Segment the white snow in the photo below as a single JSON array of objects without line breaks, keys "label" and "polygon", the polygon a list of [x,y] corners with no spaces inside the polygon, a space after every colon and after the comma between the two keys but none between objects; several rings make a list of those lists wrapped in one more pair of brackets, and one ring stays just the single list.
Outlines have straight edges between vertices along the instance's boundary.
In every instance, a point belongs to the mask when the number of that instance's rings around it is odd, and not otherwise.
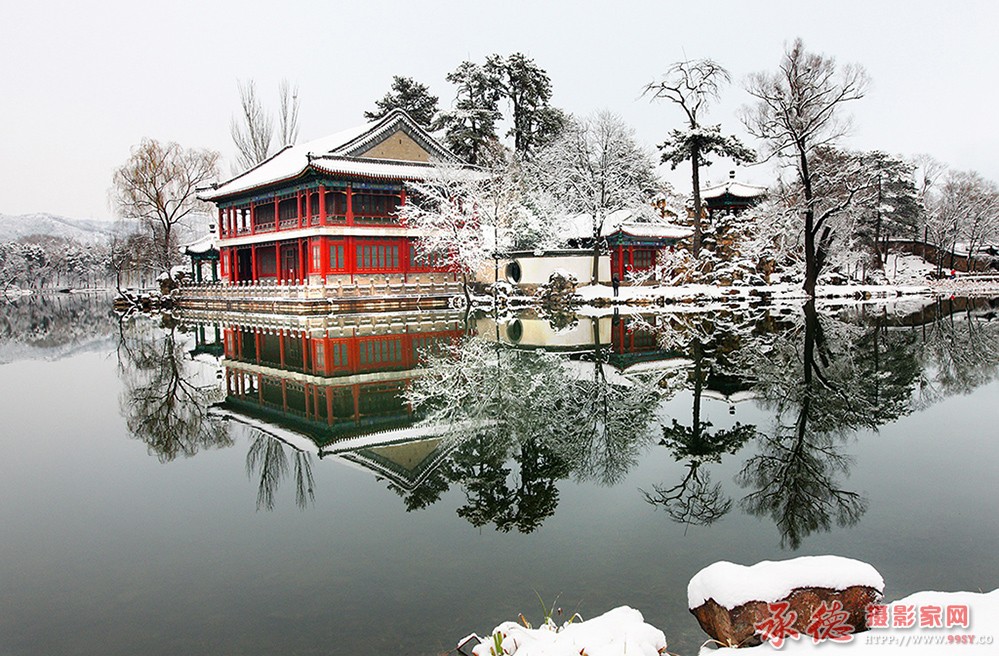
[{"label": "white snow", "polygon": [[766,194],[766,187],[750,185],[732,180],[727,181],[701,189],[701,195],[702,199],[721,197],[727,193],[737,197],[748,198],[755,198]]},{"label": "white snow", "polygon": [[842,590],[855,585],[865,585],[883,592],[884,580],[874,567],[860,561],[837,556],[826,555],[822,556],[806,556],[783,561],[763,561],[748,567],[724,561],[714,563],[698,572],[690,581],[688,587],[688,607],[693,609],[712,599],[721,606],[731,609],[750,601],[774,602],[787,597],[794,588],[818,587]]},{"label": "white snow", "polygon": [[[605,219],[600,232],[601,236],[608,236],[618,231],[637,237],[652,237],[670,239],[682,239],[688,237],[693,233],[691,228],[680,226],[661,220],[643,220],[635,215],[631,209],[621,209],[610,213]],[[567,239],[588,239],[592,237],[593,229],[593,221],[590,214],[582,213],[571,217],[567,221],[563,237]]]},{"label": "white snow", "polygon": [[937,268],[918,255],[891,252],[888,256],[884,269],[888,281],[894,284],[924,284],[929,280],[933,279]]},{"label": "white snow", "polygon": [[[700,656],[764,656],[768,654],[842,654],[850,656],[882,656],[900,647],[906,648],[898,653],[908,656],[938,656],[942,654],[958,653],[963,655],[999,653],[999,589],[988,593],[926,591],[917,593],[893,602],[885,602],[890,607],[897,605],[915,606],[918,617],[918,608],[930,606],[968,605],[970,628],[876,628],[854,635],[851,641],[842,643],[821,642],[816,644],[808,637],[786,640],[779,649],[768,642],[757,647],[736,649],[729,648],[713,649],[707,644],[700,650]],[[954,641],[959,637],[974,636],[976,642],[968,644]]]},{"label": "white snow", "polygon": [[[590,620],[567,623],[559,628],[552,622],[532,630],[514,622],[506,622],[496,627],[491,635],[502,634],[504,654],[520,656],[578,656],[584,652],[588,656],[660,656],[666,653],[666,640],[663,631],[645,623],[641,612],[624,605]],[[488,636],[471,651],[476,656],[490,656],[493,645],[493,636]]]}]

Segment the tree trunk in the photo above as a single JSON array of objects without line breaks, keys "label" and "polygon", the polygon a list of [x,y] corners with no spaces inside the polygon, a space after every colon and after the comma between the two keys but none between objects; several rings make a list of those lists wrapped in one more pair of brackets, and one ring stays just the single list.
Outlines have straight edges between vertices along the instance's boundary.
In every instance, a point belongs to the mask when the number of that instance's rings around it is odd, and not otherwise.
[{"label": "tree trunk", "polygon": [[805,271],[804,290],[808,296],[814,298],[818,273],[818,264],[816,255],[814,221],[813,196],[807,159],[806,152],[803,144],[799,144],[799,171],[803,187],[805,203],[804,223]]},{"label": "tree trunk", "polygon": [[702,229],[701,225],[702,203],[700,192],[699,173],[699,150],[696,146],[692,149],[691,156],[692,182],[694,205],[693,232],[691,249],[693,258],[698,258],[702,240]]}]

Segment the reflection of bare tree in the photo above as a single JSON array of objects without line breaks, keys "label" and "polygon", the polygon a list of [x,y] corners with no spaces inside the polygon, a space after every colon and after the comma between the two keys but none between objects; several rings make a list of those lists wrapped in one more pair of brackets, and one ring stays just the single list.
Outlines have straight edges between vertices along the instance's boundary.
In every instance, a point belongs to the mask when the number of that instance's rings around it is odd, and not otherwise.
[{"label": "reflection of bare tree", "polygon": [[142,441],[163,462],[171,461],[179,456],[190,457],[202,449],[228,447],[233,443],[225,427],[217,418],[209,416],[208,409],[219,393],[216,382],[200,383],[191,361],[184,359],[185,347],[178,335],[178,328],[169,316],[163,316],[161,326],[156,326],[151,318],[139,317],[123,322],[118,352],[119,375],[123,384],[120,406],[128,428],[133,437]]},{"label": "reflection of bare tree", "polygon": [[[247,475],[252,479],[255,473],[259,476],[258,492],[256,505],[258,509],[274,510],[277,491],[282,481],[289,474],[289,459],[283,442],[258,430],[247,453],[246,462]],[[300,509],[305,509],[309,503],[314,502],[314,489],[315,485],[313,476],[311,454],[293,449],[291,468],[294,474],[296,502]]]},{"label": "reflection of bare tree", "polygon": [[855,524],[866,510],[867,502],[859,493],[844,489],[838,481],[838,475],[848,473],[850,461],[840,450],[838,443],[846,433],[862,427],[875,428],[886,419],[878,411],[878,402],[853,374],[864,371],[864,367],[842,366],[842,361],[859,362],[850,358],[855,344],[847,339],[830,344],[815,309],[813,300],[804,306],[804,330],[801,350],[795,349],[796,333],[790,332],[791,341],[777,341],[766,357],[775,369],[762,371],[760,390],[776,412],[773,434],[761,436],[758,454],[747,460],[738,478],[741,484],[756,489],[743,499],[743,507],[752,514],[771,516],[781,533],[783,544],[797,549],[804,537],[818,530],[829,530],[834,520],[840,527]]}]

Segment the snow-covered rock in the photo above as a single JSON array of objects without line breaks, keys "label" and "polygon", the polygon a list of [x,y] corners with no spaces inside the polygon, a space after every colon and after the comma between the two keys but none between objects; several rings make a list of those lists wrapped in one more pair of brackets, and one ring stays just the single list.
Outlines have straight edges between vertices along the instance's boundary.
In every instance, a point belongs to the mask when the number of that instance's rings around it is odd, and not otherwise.
[{"label": "snow-covered rock", "polygon": [[493,633],[472,649],[473,656],[493,656],[498,635],[501,642],[504,656],[578,656],[583,653],[589,656],[660,656],[666,653],[666,638],[662,631],[646,623],[640,612],[627,606],[622,606],[609,611],[602,615],[585,621],[568,622],[560,627],[550,621],[535,630],[514,622],[506,622],[496,627]]},{"label": "snow-covered rock", "polygon": [[862,562],[836,556],[811,556],[782,561],[764,561],[748,567],[726,562],[715,563],[705,568],[693,577],[688,586],[688,606],[706,633],[722,644],[734,646],[753,646],[768,638],[767,631],[768,622],[782,621],[791,633],[806,634],[819,614],[836,615],[837,633],[846,634],[867,630],[866,610],[869,605],[880,601],[884,587],[883,578],[872,566]]},{"label": "snow-covered rock", "polygon": [[[906,648],[898,653],[908,656],[938,656],[942,654],[958,653],[963,655],[994,654],[999,652],[999,589],[988,593],[926,591],[913,594],[904,598],[885,604],[892,613],[896,607],[914,610],[915,626],[883,628],[874,627],[862,634],[851,636],[851,640],[834,643],[827,641],[817,643],[807,636],[788,640],[778,647],[768,642],[750,649],[715,648],[707,643],[700,651],[700,656],[750,656],[816,654],[852,656],[882,656],[901,647]],[[967,607],[968,627],[943,627],[929,628],[920,626],[920,616],[924,609],[945,609],[949,607]]]}]

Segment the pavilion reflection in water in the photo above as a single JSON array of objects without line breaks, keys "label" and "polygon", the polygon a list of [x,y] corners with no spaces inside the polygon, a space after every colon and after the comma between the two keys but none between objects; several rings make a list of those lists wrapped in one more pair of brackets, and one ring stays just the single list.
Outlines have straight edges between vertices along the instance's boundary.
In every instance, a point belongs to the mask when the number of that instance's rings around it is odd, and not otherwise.
[{"label": "pavilion reflection in water", "polygon": [[579,319],[570,326],[555,327],[547,320],[532,314],[497,321],[489,317],[472,318],[467,324],[463,312],[437,311],[419,313],[351,315],[320,318],[269,318],[256,324],[244,320],[196,330],[200,351],[221,349],[225,396],[214,412],[255,428],[297,450],[340,459],[374,472],[405,490],[415,489],[447,458],[455,445],[444,437],[448,427],[420,423],[421,415],[403,397],[412,380],[424,373],[427,356],[472,334],[504,349],[556,351],[565,355],[583,377],[599,362],[609,375],[608,383],[635,372],[686,369],[691,362],[682,351],[661,349],[653,332],[631,329],[629,319],[612,316]]}]

